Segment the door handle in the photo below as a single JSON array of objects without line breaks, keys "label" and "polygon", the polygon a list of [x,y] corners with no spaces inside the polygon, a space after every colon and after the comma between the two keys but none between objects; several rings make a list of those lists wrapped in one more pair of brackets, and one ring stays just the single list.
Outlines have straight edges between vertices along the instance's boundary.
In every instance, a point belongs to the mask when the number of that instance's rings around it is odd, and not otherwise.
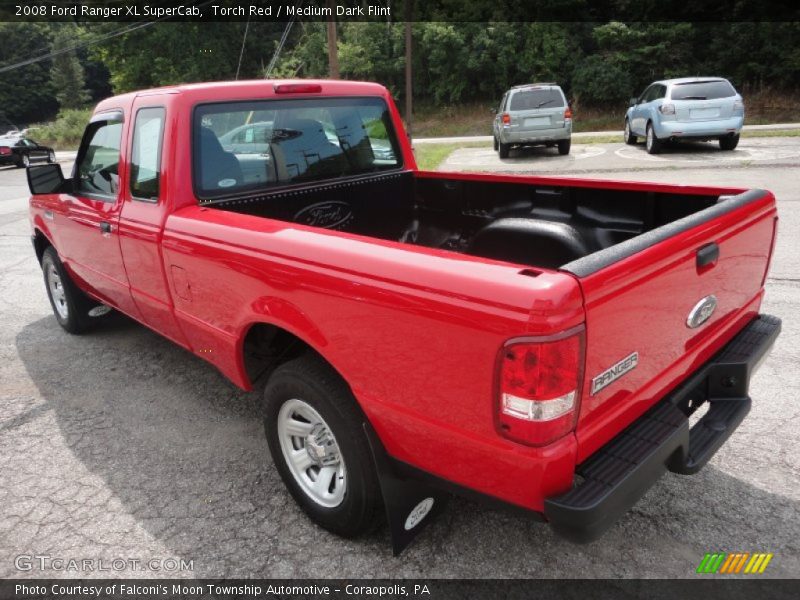
[{"label": "door handle", "polygon": [[703,246],[697,250],[696,257],[696,265],[698,269],[709,267],[715,265],[719,257],[719,247],[717,243],[713,242]]},{"label": "door handle", "polygon": [[105,234],[109,234],[111,233],[113,229],[112,225],[108,222],[102,221],[104,222],[100,222],[99,227],[102,233]]}]

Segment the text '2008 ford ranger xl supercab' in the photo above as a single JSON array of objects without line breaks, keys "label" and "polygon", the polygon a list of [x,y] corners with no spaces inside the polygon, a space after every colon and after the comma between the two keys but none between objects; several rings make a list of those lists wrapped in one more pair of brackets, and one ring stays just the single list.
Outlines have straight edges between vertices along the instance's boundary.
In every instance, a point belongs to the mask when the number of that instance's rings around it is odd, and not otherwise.
[{"label": "text '2008 ford ranger xl supercab'", "polygon": [[[63,178],[59,164],[29,168],[33,241],[57,321],[71,334],[85,330],[108,305],[210,362],[243,390],[264,384],[265,431],[273,460],[291,494],[314,521],[339,535],[356,536],[386,515],[398,552],[455,491],[498,501],[548,520],[558,533],[578,542],[595,539],[665,472],[696,473],[729,437],[751,408],[748,381],[780,332],[780,320],[759,313],[777,226],[776,202],[767,191],[505,175],[420,172],[388,90],[374,83],[292,80],[195,84],[122,95],[100,102],[86,130],[70,178]],[[689,417],[702,406],[706,413],[690,427]]]}]

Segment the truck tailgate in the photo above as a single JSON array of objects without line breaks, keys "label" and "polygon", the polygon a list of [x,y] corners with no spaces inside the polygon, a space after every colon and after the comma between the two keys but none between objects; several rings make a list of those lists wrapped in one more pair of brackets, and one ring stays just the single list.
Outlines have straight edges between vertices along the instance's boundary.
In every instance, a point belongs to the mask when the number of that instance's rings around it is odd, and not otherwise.
[{"label": "truck tailgate", "polygon": [[723,200],[704,210],[562,267],[579,278],[586,308],[586,362],[577,432],[579,464],[642,414],[735,335],[758,311],[777,224],[774,196],[768,192],[753,190]]}]

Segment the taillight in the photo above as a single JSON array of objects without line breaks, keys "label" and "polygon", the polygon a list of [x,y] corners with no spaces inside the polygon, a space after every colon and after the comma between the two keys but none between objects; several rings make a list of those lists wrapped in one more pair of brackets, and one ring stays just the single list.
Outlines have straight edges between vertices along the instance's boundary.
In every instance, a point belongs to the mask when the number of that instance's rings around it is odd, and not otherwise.
[{"label": "taillight", "polygon": [[554,338],[523,338],[511,341],[503,348],[499,359],[497,411],[499,429],[503,435],[515,441],[534,446],[546,445],[562,437],[574,429],[578,411],[583,365],[585,331],[581,327]]},{"label": "taillight", "polygon": [[511,120],[511,116],[507,113],[503,113],[501,117],[502,123],[506,125],[510,124]]},{"label": "taillight", "polygon": [[567,107],[564,113],[564,119],[572,119],[573,117],[572,109],[569,107]]},{"label": "taillight", "polygon": [[737,99],[734,103],[734,107],[733,107],[735,111],[743,111],[744,109],[744,105],[742,100],[741,99]]},{"label": "taillight", "polygon": [[12,150],[8,147],[0,147],[0,155],[7,155],[11,154]]},{"label": "taillight", "polygon": [[663,104],[659,107],[659,112],[660,110],[661,114],[668,115],[674,115],[675,113],[675,105],[673,104]]}]

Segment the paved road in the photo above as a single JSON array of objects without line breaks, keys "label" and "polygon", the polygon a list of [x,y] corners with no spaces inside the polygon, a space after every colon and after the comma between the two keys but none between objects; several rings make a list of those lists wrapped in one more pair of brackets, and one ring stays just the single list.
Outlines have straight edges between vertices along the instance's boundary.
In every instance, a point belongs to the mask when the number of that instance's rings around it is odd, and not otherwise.
[{"label": "paved road", "polygon": [[[203,362],[127,319],[119,318],[100,331],[79,338],[64,334],[54,322],[30,244],[21,170],[0,169],[0,549],[0,577],[40,575],[40,571],[16,572],[14,558],[24,554],[94,560],[174,558],[193,561],[193,570],[166,574],[191,576],[468,577],[691,577],[705,551],[766,551],[776,553],[766,576],[800,576],[800,411],[797,367],[800,362],[800,191],[797,159],[718,165],[622,160],[610,148],[592,163],[597,168],[619,168],[618,173],[581,171],[580,176],[767,187],[778,194],[782,223],[764,309],[784,319],[784,332],[753,384],[755,408],[731,440],[701,473],[694,477],[666,476],[599,542],[579,547],[556,538],[548,527],[459,500],[399,558],[392,558],[385,529],[361,540],[343,541],[313,526],[295,506],[271,466],[254,395],[241,393]],[[539,170],[547,159],[532,155],[512,160],[516,170]],[[145,576],[163,573],[175,563],[166,562],[159,573],[126,569],[119,575]],[[82,574],[47,571],[49,576]],[[648,169],[631,173],[628,164]]]},{"label": "paved road", "polygon": [[[491,143],[493,139],[491,135],[484,135],[482,136],[458,136],[427,138],[414,138],[414,144],[467,143],[476,142],[487,143]],[[781,124],[751,125],[744,126],[743,131],[770,131],[781,130],[800,129],[800,123],[785,123]],[[599,136],[616,135],[622,140],[623,130],[613,131],[573,132],[573,138],[589,138]],[[491,122],[487,125],[491,130]]]}]

